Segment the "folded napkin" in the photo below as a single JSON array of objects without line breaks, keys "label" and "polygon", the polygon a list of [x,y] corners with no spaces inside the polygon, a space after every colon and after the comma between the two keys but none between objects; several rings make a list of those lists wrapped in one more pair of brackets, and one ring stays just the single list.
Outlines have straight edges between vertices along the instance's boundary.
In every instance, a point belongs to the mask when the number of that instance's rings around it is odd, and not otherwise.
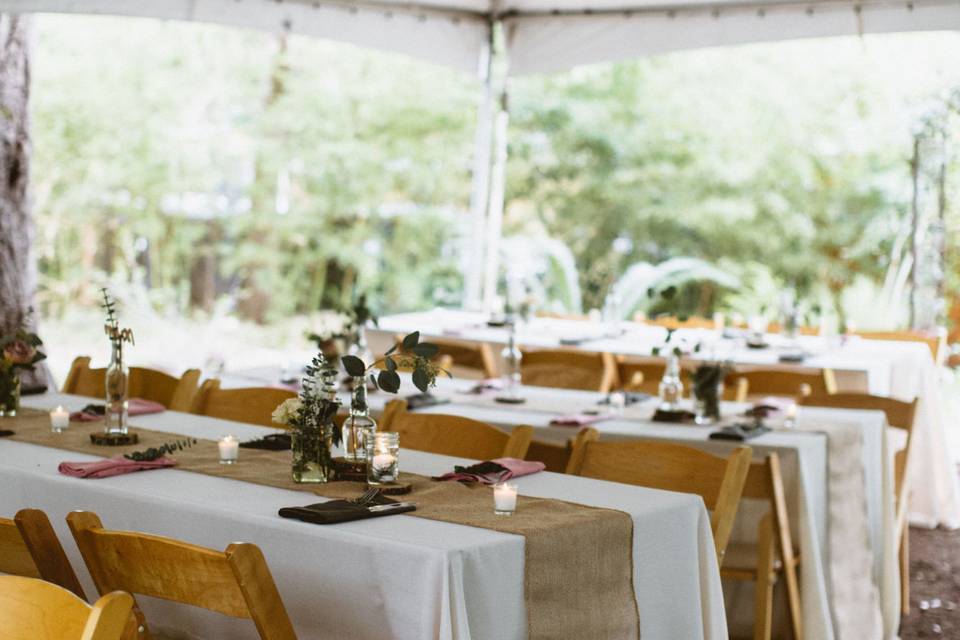
[{"label": "folded napkin", "polygon": [[[278,515],[285,518],[295,519],[315,524],[333,524],[371,518],[381,517],[414,511],[417,507],[410,503],[398,503],[383,496],[379,496],[370,503],[362,506],[348,500],[336,500],[299,507],[284,507],[279,510]],[[389,505],[399,505],[394,508]]]},{"label": "folded napkin", "polygon": [[290,433],[279,433],[275,434],[270,434],[258,439],[243,442],[238,445],[242,448],[276,451],[284,451],[291,450],[292,446],[292,441]]},{"label": "folded napkin", "polygon": [[[128,402],[128,415],[135,416],[159,413],[167,410],[162,404],[155,402],[139,398],[131,398]],[[70,420],[74,421],[87,422],[101,420],[104,418],[105,409],[104,405],[94,404],[85,406],[82,410],[70,413]]]},{"label": "folded napkin", "polygon": [[406,397],[407,409],[411,411],[421,408],[433,406],[448,403],[451,401],[446,398],[440,398],[430,393],[418,393]]},{"label": "folded napkin", "polygon": [[582,344],[588,340],[588,338],[581,336],[568,336],[564,337],[560,337],[558,341],[560,345],[567,346],[577,346]]},{"label": "folded napkin", "polygon": [[749,440],[764,434],[770,432],[770,428],[763,425],[755,426],[755,425],[739,423],[734,425],[726,426],[717,431],[713,432],[709,435],[709,439],[720,440],[744,441]]},{"label": "folded napkin", "polygon": [[15,432],[11,430],[0,430],[0,437],[5,437],[15,435]]},{"label": "folded napkin", "polygon": [[677,410],[671,411],[657,408],[651,419],[656,422],[679,423],[693,423],[696,415],[692,412],[684,410]]},{"label": "folded napkin", "polygon": [[587,426],[610,418],[611,416],[607,414],[602,414],[578,413],[576,414],[571,414],[558,416],[552,419],[550,424],[556,426]]},{"label": "folded napkin", "polygon": [[545,469],[544,463],[536,461],[528,461],[511,458],[500,458],[464,467],[459,465],[454,467],[454,472],[447,473],[432,479],[442,481],[454,480],[464,482],[477,482],[491,485],[511,479],[539,472]]},{"label": "folded napkin", "polygon": [[139,471],[173,467],[177,462],[170,458],[162,457],[152,461],[136,461],[121,457],[115,457],[93,462],[61,462],[57,470],[61,473],[68,476],[82,478],[104,478]]},{"label": "folded napkin", "polygon": [[30,385],[23,385],[21,388],[21,396],[34,395],[39,395],[45,393],[48,389],[47,385],[41,384],[34,384]]},{"label": "folded napkin", "polygon": [[505,389],[505,381],[501,378],[489,378],[478,382],[464,393],[473,394],[482,394],[488,391],[497,391]]}]

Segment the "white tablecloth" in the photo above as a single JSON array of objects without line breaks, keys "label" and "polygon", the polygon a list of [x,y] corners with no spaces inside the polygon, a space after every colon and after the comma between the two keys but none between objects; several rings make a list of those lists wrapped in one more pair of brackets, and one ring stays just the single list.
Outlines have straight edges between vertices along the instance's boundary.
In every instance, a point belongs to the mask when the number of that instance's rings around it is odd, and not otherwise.
[{"label": "white tablecloth", "polygon": [[[0,439],[0,513],[7,515],[27,506],[47,511],[90,595],[95,592],[63,519],[70,509],[97,511],[108,528],[141,530],[220,549],[235,540],[254,542],[262,548],[299,636],[304,639],[508,639],[525,637],[523,537],[403,515],[333,526],[316,526],[277,517],[278,508],[320,500],[309,494],[267,487],[173,469],[146,472],[98,480],[63,477],[55,471],[60,461],[94,459],[82,454]],[[634,583],[644,639],[715,639],[727,637],[724,607],[707,511],[699,497],[543,472],[516,480],[521,494],[570,501],[629,512],[634,522]],[[251,623],[146,598],[147,618],[158,628],[208,640],[256,638]],[[172,412],[135,418],[141,427],[212,439],[230,433],[242,438],[260,437],[262,428]],[[413,473],[438,474],[463,461],[404,449],[400,466]],[[59,404],[76,410],[90,399],[50,394],[24,398],[24,405],[43,409]]]},{"label": "white tablecloth", "polygon": [[[912,456],[910,518],[912,524],[928,527],[940,525],[952,528],[960,527],[960,485],[947,443],[946,430],[960,428],[960,416],[954,414],[953,405],[946,400],[940,371],[925,343],[852,338],[843,342],[811,336],[800,336],[800,344],[810,355],[801,365],[779,363],[777,349],[751,350],[740,341],[722,340],[712,330],[680,330],[677,335],[693,343],[703,342],[705,355],[728,358],[741,365],[758,365],[789,369],[827,368],[866,375],[870,393],[889,396],[909,401],[918,397],[919,403]],[[663,341],[666,332],[662,328],[631,322],[619,323],[625,333],[615,338],[603,337],[606,329],[603,325],[579,321],[537,318],[519,330],[518,338],[521,344],[536,347],[558,347],[562,338],[589,338],[576,348],[635,356],[650,356],[651,348]],[[379,330],[389,335],[419,330],[423,335],[504,344],[507,336],[506,329],[486,327],[482,314],[436,308],[432,311],[395,315],[379,319]],[[783,338],[779,336],[768,336],[768,341],[775,345]]]}]

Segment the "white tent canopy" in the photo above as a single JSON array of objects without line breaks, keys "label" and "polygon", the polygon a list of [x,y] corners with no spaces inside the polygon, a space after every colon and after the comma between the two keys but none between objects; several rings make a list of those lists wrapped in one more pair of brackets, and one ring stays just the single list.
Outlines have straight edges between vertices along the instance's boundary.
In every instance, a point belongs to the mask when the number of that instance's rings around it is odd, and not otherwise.
[{"label": "white tent canopy", "polygon": [[579,64],[636,57],[676,50],[775,40],[904,31],[949,30],[960,28],[960,3],[943,0],[816,0],[809,2],[766,0],[425,0],[415,3],[399,0],[358,1],[302,0],[0,0],[1,11],[101,13],[209,22],[256,29],[293,32],[397,52],[471,72],[476,71],[490,39],[492,25],[500,21],[505,29],[511,74],[525,74],[561,70]]}]

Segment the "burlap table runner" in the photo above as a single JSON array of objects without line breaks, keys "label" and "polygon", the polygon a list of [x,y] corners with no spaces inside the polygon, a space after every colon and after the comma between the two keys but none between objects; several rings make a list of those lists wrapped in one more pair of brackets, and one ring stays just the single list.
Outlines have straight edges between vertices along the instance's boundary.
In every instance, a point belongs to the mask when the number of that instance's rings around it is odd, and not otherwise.
[{"label": "burlap table runner", "polygon": [[[403,499],[415,503],[418,510],[407,515],[521,535],[525,537],[525,600],[529,639],[604,639],[629,640],[639,638],[639,619],[633,587],[633,523],[630,515],[620,511],[591,507],[557,500],[520,496],[516,514],[508,518],[494,515],[491,488],[452,482],[436,482],[415,474],[403,474],[403,479],[413,484],[413,491]],[[332,498],[354,498],[365,489],[361,483],[336,482],[323,485],[294,484],[290,476],[291,453],[243,448],[238,465],[220,465],[216,441],[200,440],[194,445],[175,454],[179,469]],[[103,428],[101,423],[73,423],[65,433],[52,433],[48,413],[24,408],[16,418],[4,419],[4,427],[16,431],[9,439],[87,454],[110,457],[184,438],[180,435],[135,428],[141,442],[135,446],[110,448],[90,444],[89,434]]]}]

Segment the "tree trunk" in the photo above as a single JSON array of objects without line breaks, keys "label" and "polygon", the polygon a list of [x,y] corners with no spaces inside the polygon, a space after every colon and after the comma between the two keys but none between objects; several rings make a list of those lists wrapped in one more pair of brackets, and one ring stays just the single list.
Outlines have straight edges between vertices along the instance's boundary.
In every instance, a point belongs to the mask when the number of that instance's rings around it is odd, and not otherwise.
[{"label": "tree trunk", "polygon": [[[30,154],[29,110],[31,18],[8,14],[0,14],[0,334],[8,334],[26,320],[35,330],[35,317],[27,314],[32,305],[35,286],[35,266],[31,254],[33,232],[28,191]],[[34,375],[24,376],[24,386],[46,384],[49,379],[46,367],[37,367]]]}]

